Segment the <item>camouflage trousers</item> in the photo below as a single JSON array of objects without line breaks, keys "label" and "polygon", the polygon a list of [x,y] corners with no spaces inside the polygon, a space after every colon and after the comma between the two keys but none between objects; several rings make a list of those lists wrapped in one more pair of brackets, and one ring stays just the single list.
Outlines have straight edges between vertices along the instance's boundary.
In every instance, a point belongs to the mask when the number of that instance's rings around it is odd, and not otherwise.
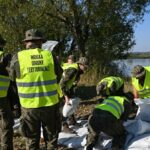
[{"label": "camouflage trousers", "polygon": [[0,150],[13,150],[13,127],[14,123],[12,113],[9,105],[7,100],[5,99],[7,98],[0,98]]},{"label": "camouflage trousers", "polygon": [[58,134],[60,130],[60,117],[59,108],[59,104],[55,104],[57,105],[52,106],[37,108],[31,108],[33,109],[25,108],[21,108],[22,113],[21,120],[21,131],[22,135],[26,138],[26,150],[39,150],[40,146],[39,145],[40,141],[41,127],[43,128],[44,140],[46,144],[46,149],[48,150],[52,150],[57,149],[57,144]]},{"label": "camouflage trousers", "polygon": [[100,132],[103,132],[108,135],[112,137],[113,139],[112,144],[112,148],[116,147],[120,150],[122,150],[123,144],[124,146],[126,136],[126,132],[124,127],[121,121],[116,118],[110,113],[106,111],[98,109],[96,109],[92,112],[94,113],[90,116],[89,115],[88,124],[88,128],[89,134],[87,136],[87,150],[92,150],[92,149],[96,144],[98,140]]}]

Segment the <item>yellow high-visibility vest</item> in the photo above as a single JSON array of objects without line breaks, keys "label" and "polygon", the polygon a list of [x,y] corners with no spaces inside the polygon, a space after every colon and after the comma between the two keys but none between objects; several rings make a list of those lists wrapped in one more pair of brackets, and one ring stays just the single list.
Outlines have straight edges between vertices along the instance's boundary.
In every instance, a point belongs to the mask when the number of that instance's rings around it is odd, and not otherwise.
[{"label": "yellow high-visibility vest", "polygon": [[[8,87],[9,89],[10,80],[8,76],[0,75],[0,98],[6,97],[7,95]],[[3,53],[2,50],[1,52],[0,50],[0,57]]]},{"label": "yellow high-visibility vest", "polygon": [[108,84],[107,85],[106,94],[109,95],[110,95],[109,87],[110,89],[111,87],[113,82],[117,83],[116,84],[116,90],[120,90],[118,89],[124,84],[124,80],[122,78],[113,76],[109,76],[111,77],[107,77],[101,80],[98,84],[98,85],[103,82],[107,82]]},{"label": "yellow high-visibility vest", "polygon": [[63,63],[63,67],[62,65],[63,70],[65,70],[71,67],[78,67],[78,64],[76,63],[70,63],[72,64],[68,63]]},{"label": "yellow high-visibility vest", "polygon": [[[75,81],[76,77],[76,74],[75,74],[72,79],[67,82],[67,88],[70,89],[71,89],[72,86],[74,81]],[[78,69],[78,64],[74,63],[72,64],[71,64],[65,67],[65,70],[70,68],[73,68]],[[65,76],[65,71],[63,72],[63,76]]]},{"label": "yellow high-visibility vest", "polygon": [[2,98],[7,96],[7,92],[9,87],[10,81],[9,77],[2,75],[0,75],[0,98]]},{"label": "yellow high-visibility vest", "polygon": [[121,116],[124,111],[124,107],[123,105],[125,100],[128,100],[124,97],[118,96],[110,96],[104,100],[101,104],[99,104],[94,108],[104,110],[109,112],[114,115],[117,119],[120,119]]},{"label": "yellow high-visibility vest", "polygon": [[54,105],[59,102],[58,98],[57,85],[56,77],[54,69],[54,64],[53,57],[50,51],[46,51],[41,49],[35,48],[37,49],[24,50],[18,53],[18,59],[20,67],[20,73],[21,73],[20,77],[16,79],[19,97],[21,106],[25,108],[36,108],[50,106]]},{"label": "yellow high-visibility vest", "polygon": [[149,67],[144,67],[146,71],[145,79],[144,84],[143,86],[139,84],[139,80],[134,77],[132,77],[132,83],[137,91],[138,91],[139,98],[150,98],[150,67],[148,66]]}]

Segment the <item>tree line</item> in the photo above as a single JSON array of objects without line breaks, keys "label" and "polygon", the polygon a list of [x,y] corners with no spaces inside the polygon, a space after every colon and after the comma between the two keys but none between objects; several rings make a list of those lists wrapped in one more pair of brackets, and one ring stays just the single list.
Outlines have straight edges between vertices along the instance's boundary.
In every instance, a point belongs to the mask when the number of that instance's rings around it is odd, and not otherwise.
[{"label": "tree line", "polygon": [[24,35],[25,31],[32,28],[36,28],[40,30],[44,35],[45,39],[50,40],[57,40],[59,43],[56,48],[55,53],[63,58],[67,54],[74,54],[78,56],[87,56],[93,64],[97,64],[103,67],[99,68],[104,68],[110,61],[118,59],[125,58],[130,51],[132,47],[135,43],[134,38],[134,27],[138,22],[142,21],[144,14],[148,12],[147,7],[150,3],[150,0],[4,0],[6,1],[0,0],[0,32],[7,42],[6,51],[11,52],[19,51],[24,48],[22,41],[24,39]]}]

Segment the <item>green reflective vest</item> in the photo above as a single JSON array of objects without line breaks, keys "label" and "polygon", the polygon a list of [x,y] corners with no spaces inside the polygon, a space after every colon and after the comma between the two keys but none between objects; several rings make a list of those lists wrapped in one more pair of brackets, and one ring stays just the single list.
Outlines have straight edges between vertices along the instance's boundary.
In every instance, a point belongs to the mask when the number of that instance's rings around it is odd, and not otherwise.
[{"label": "green reflective vest", "polygon": [[73,63],[71,64],[67,63],[63,63],[63,67],[62,65],[63,70],[65,70],[71,67],[78,67],[77,63]]},{"label": "green reflective vest", "polygon": [[9,77],[1,75],[0,76],[0,98],[2,98],[7,96],[7,92],[9,87],[10,81]]},{"label": "green reflective vest", "polygon": [[148,66],[149,67],[144,67],[146,71],[146,75],[145,78],[143,87],[140,83],[139,85],[139,80],[133,77],[132,78],[132,83],[137,91],[138,91],[138,94],[140,98],[150,98],[150,67]]},{"label": "green reflective vest", "polygon": [[42,107],[55,105],[58,101],[57,87],[56,76],[54,70],[54,63],[53,58],[51,52],[40,49],[36,48],[38,49],[24,50],[18,53],[18,59],[20,67],[20,73],[21,73],[20,77],[16,79],[19,97],[21,106],[25,108],[37,108]]},{"label": "green reflective vest", "polygon": [[120,119],[121,116],[124,111],[124,107],[123,105],[125,100],[128,100],[124,97],[118,96],[110,96],[104,100],[101,104],[99,104],[94,108],[104,110],[109,112],[114,115],[117,119]]},{"label": "green reflective vest", "polygon": [[[6,97],[7,96],[7,92],[9,87],[10,82],[9,77],[2,75],[0,75],[0,98]],[[0,55],[4,54],[2,53],[4,52],[0,51]]]},{"label": "green reflective vest", "polygon": [[60,99],[61,98],[63,97],[63,93],[61,88],[59,84],[57,84],[57,91]]},{"label": "green reflective vest", "polygon": [[[75,74],[72,79],[68,81],[66,85],[68,89],[71,89],[72,86],[74,81],[75,81],[76,77],[76,74]],[[70,68],[73,68],[78,69],[78,64],[76,63],[72,63],[74,64],[70,64],[65,67],[65,70]],[[65,76],[65,71],[63,72],[63,76]]]},{"label": "green reflective vest", "polygon": [[122,78],[118,77],[110,76],[111,77],[107,77],[101,80],[98,84],[98,85],[103,82],[107,82],[108,84],[107,85],[106,94],[109,95],[110,95],[110,93],[109,89],[112,85],[113,82],[117,83],[116,84],[116,90],[117,90],[122,86],[124,82]]}]

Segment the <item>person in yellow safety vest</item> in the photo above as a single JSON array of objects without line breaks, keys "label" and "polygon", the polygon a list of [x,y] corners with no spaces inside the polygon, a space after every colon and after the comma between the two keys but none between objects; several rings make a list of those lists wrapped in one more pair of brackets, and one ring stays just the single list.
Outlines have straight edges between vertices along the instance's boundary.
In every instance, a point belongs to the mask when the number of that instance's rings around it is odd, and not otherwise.
[{"label": "person in yellow safety vest", "polygon": [[67,63],[63,63],[62,67],[63,69],[64,70],[68,68],[69,66],[73,65],[74,66],[76,64],[75,61],[76,60],[74,55],[69,55],[68,58]]},{"label": "person in yellow safety vest", "polygon": [[135,102],[138,106],[138,110],[136,118],[139,118],[144,121],[150,121],[149,113],[150,113],[149,109],[150,107],[149,103],[150,101],[150,66],[146,66],[146,67],[139,65],[135,65],[133,69],[131,73],[132,73],[132,83],[133,91]]},{"label": "person in yellow safety vest", "polygon": [[101,80],[98,84],[97,83],[96,90],[98,95],[100,91],[102,93],[103,91],[103,95],[107,95],[105,96],[111,95],[117,90],[121,88],[124,84],[124,80],[122,78],[114,76],[108,76],[110,77],[106,77]]},{"label": "person in yellow safety vest", "polygon": [[[81,57],[77,63],[74,63],[68,66],[69,67],[64,70],[60,83],[60,86],[62,90],[64,96],[65,104],[66,102],[69,106],[70,105],[69,100],[74,97],[75,97],[75,93],[74,88],[76,87],[77,83],[80,79],[80,75],[84,73],[86,70],[88,66],[88,61],[86,57]],[[69,117],[70,123],[68,124],[74,124],[76,123],[74,115],[73,115]],[[67,125],[66,123],[65,121],[65,125]],[[66,119],[68,119],[67,117]]]},{"label": "person in yellow safety vest", "polygon": [[10,81],[7,70],[5,69],[8,67],[10,59],[10,55],[4,55],[3,51],[3,47],[4,47],[6,42],[2,37],[0,34],[0,150],[13,150],[13,123],[14,125],[13,117],[9,103],[8,99],[7,98],[7,94],[10,83]]},{"label": "person in yellow safety vest", "polygon": [[12,80],[16,79],[18,91],[21,107],[21,118],[20,122],[21,130],[22,135],[26,138],[26,149],[38,150],[39,148],[40,135],[41,131],[41,125],[45,130],[45,134],[44,138],[47,137],[46,142],[46,149],[49,150],[57,149],[57,145],[58,133],[60,128],[59,100],[58,95],[57,86],[62,74],[62,70],[57,60],[50,51],[48,51],[41,49],[42,44],[44,41],[42,34],[36,29],[31,29],[25,32],[25,38],[23,41],[26,47],[26,49],[19,52],[15,55],[13,57],[10,65],[10,69],[9,73]]},{"label": "person in yellow safety vest", "polygon": [[134,67],[132,71],[132,81],[134,96],[136,98],[142,98],[142,99],[146,98],[150,98],[150,66],[145,67],[138,65]]},{"label": "person in yellow safety vest", "polygon": [[110,95],[106,97],[104,96],[107,96],[102,94],[104,93],[99,92],[102,97],[104,97],[102,102],[95,106],[95,107],[92,113],[89,117],[88,122],[88,130],[89,132],[87,136],[87,142],[85,148],[85,150],[93,150],[93,149],[97,143],[99,137],[101,132],[102,132],[113,138],[112,143],[112,150],[123,150],[123,148],[125,141],[126,137],[126,133],[127,133],[123,125],[123,121],[126,121],[132,109],[132,105],[133,95],[131,92],[125,93],[123,91],[123,86],[120,86],[122,87],[115,92],[114,90],[114,96]]}]

